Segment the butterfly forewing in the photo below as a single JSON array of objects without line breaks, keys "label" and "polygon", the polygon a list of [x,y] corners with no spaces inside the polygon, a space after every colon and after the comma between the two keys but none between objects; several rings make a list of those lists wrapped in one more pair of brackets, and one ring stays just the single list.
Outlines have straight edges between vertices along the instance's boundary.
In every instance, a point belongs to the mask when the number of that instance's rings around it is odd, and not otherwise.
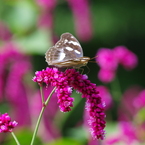
[{"label": "butterfly forewing", "polygon": [[78,41],[72,34],[68,33],[65,33],[61,35],[61,39],[55,44],[55,47],[59,49],[59,48],[62,49],[62,47],[65,53],[66,51],[66,58],[67,56],[70,57],[66,59],[69,59],[74,58],[83,57],[83,53],[82,48],[79,42]]},{"label": "butterfly forewing", "polygon": [[59,67],[75,67],[84,65],[84,61],[86,64],[90,58],[88,57],[83,57],[83,53],[82,48],[80,44],[77,40],[72,34],[68,33],[65,33],[61,35],[61,39],[52,47],[46,52],[46,57],[45,55],[46,61],[49,65],[53,65]]}]

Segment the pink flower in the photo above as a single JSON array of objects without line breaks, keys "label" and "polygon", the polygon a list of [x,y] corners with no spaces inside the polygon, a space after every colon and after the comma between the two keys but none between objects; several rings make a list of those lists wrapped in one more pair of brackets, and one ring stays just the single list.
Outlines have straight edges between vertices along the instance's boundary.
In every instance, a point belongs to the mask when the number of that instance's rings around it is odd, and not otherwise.
[{"label": "pink flower", "polygon": [[64,73],[63,73],[59,71],[57,70],[59,69],[53,68],[46,68],[46,70],[39,71],[38,73],[38,71],[34,74],[37,75],[33,78],[33,82],[34,81],[40,84],[44,82],[44,83],[49,84],[53,85],[51,86],[55,86],[58,88],[56,89],[58,100],[59,106],[61,111],[64,112],[70,111],[72,109],[69,107],[73,107],[73,104],[72,103],[74,99],[70,97],[72,90],[71,92],[71,87],[69,87],[67,82],[67,78]]},{"label": "pink flower", "polygon": [[98,76],[99,80],[105,83],[108,83],[114,80],[116,74],[115,73],[117,72],[110,70],[104,69],[100,69],[98,73]]},{"label": "pink flower", "polygon": [[8,132],[12,132],[12,129],[16,126],[17,126],[18,123],[15,121],[11,121],[11,119],[9,115],[7,114],[9,113],[4,113],[6,114],[1,114],[0,117],[0,134],[2,132],[6,132],[4,133]]},{"label": "pink flower", "polygon": [[[68,3],[72,11],[74,17],[74,21],[75,25],[76,33],[81,40],[84,41],[90,40],[92,37],[92,32],[91,19],[89,7],[89,3],[88,0],[66,0]],[[54,10],[56,6],[57,2],[56,0],[36,0],[37,4],[41,7],[41,12],[40,16],[38,20],[38,25],[41,27],[49,28],[53,36],[52,37],[52,38],[55,37],[54,30],[53,25],[54,27],[53,15],[54,17]]]},{"label": "pink flower", "polygon": [[113,51],[113,49],[104,48],[100,48],[97,53],[96,55],[98,56],[96,59],[96,61],[99,63],[97,63],[100,67],[101,68],[107,70],[112,70],[113,71],[117,69],[118,65],[118,61]]},{"label": "pink flower", "polygon": [[138,59],[136,55],[125,47],[126,46],[118,46],[114,48],[114,52],[116,56],[116,57],[121,65],[126,69],[133,69],[137,66],[138,62]]},{"label": "pink flower", "polygon": [[100,66],[100,70],[98,74],[98,78],[103,82],[108,83],[112,81],[115,77],[118,66],[120,64],[127,70],[135,68],[137,66],[138,62],[137,56],[132,52],[125,47],[123,46],[118,46],[113,49],[103,48],[101,48],[99,49],[96,55],[97,55],[96,60],[97,64]]},{"label": "pink flower", "polygon": [[57,87],[56,91],[58,99],[59,106],[61,111],[66,112],[71,110],[70,106],[71,107],[73,107],[73,103],[74,99],[70,97],[72,93],[72,89],[74,88],[75,89],[79,92],[82,93],[82,97],[85,98],[86,98],[86,108],[89,113],[89,118],[88,122],[90,126],[90,130],[93,138],[98,139],[103,139],[104,137],[105,132],[104,130],[106,121],[105,123],[104,118],[105,118],[104,107],[105,107],[104,103],[103,103],[98,91],[96,85],[92,83],[86,78],[89,78],[85,75],[83,75],[78,72],[74,69],[69,69],[64,72],[57,71],[59,70],[55,68],[46,68],[46,70],[43,70],[35,73],[35,76],[33,77],[33,81],[37,82],[40,86],[43,83],[47,84],[46,85],[50,84],[53,86]]},{"label": "pink flower", "polygon": [[91,18],[89,8],[89,4],[88,0],[67,0],[72,10],[74,16],[76,32],[78,36],[78,39],[79,37],[82,41],[86,41],[89,40],[92,36],[91,20]]},{"label": "pink flower", "polygon": [[53,13],[57,3],[56,0],[37,0],[38,5],[41,7],[41,13],[38,19],[38,26],[45,28],[49,29],[48,28],[52,31],[53,31]]}]

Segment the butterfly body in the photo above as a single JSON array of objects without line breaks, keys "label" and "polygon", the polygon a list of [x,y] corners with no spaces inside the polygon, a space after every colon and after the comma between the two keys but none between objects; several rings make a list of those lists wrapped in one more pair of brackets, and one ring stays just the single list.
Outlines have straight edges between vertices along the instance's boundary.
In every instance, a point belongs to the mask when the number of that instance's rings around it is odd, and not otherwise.
[{"label": "butterfly body", "polygon": [[87,64],[90,59],[91,58],[83,56],[83,52],[80,44],[77,40],[72,34],[68,33],[65,33],[61,35],[61,39],[52,47],[47,51],[45,55],[46,61],[49,64],[47,65],[52,65],[58,67],[69,67],[78,68]]}]

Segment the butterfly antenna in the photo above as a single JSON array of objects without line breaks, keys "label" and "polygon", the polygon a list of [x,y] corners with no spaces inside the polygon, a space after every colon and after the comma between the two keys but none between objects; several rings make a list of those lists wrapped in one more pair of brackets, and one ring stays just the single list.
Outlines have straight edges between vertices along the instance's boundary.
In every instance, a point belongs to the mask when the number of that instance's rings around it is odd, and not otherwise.
[{"label": "butterfly antenna", "polygon": [[96,58],[97,56],[98,58],[98,55],[90,59],[91,60]]}]

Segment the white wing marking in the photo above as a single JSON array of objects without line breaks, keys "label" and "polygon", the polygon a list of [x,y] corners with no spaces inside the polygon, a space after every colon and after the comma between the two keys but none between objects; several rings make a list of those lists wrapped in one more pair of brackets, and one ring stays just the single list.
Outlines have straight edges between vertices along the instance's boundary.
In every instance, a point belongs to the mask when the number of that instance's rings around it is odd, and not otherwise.
[{"label": "white wing marking", "polygon": [[82,53],[77,50],[74,50],[77,54],[81,54]]},{"label": "white wing marking", "polygon": [[64,47],[69,51],[73,51],[73,48],[66,46],[68,47]]},{"label": "white wing marking", "polygon": [[81,45],[77,42],[73,41],[68,41],[68,43],[73,43],[71,44],[79,46]]},{"label": "white wing marking", "polygon": [[57,61],[62,61],[65,57],[65,53],[63,52],[61,52]]}]

